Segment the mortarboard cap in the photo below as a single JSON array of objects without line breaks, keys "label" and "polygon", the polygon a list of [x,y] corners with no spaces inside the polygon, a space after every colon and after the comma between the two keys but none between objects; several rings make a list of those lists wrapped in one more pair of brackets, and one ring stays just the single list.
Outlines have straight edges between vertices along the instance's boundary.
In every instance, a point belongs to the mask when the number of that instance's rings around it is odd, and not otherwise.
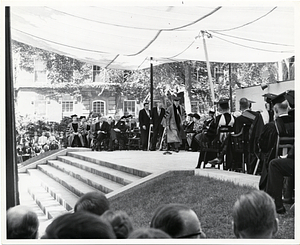
[{"label": "mortarboard cap", "polygon": [[215,114],[215,111],[213,110],[209,110],[209,113],[214,114]]},{"label": "mortarboard cap", "polygon": [[75,114],[71,115],[71,118],[75,117],[79,117]]},{"label": "mortarboard cap", "polygon": [[86,116],[80,116],[80,119],[85,118],[86,120]]},{"label": "mortarboard cap", "polygon": [[277,95],[271,93],[266,93],[268,94],[261,95],[266,99],[264,100],[269,103],[273,100],[272,99],[276,97]]},{"label": "mortarboard cap", "polygon": [[230,99],[224,98],[222,98],[216,103],[220,105],[223,104],[228,104],[229,100]]},{"label": "mortarboard cap", "polygon": [[193,117],[195,115],[193,113],[189,113],[188,116]]},{"label": "mortarboard cap", "polygon": [[281,103],[286,100],[285,94],[287,93],[285,92],[284,92],[280,94],[275,97],[271,100],[273,105],[278,104],[276,103]]}]

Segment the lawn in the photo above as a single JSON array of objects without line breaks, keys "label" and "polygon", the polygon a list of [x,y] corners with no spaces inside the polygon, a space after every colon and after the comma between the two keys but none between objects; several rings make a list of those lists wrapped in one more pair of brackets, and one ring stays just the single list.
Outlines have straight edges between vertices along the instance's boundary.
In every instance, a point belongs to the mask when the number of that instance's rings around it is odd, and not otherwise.
[{"label": "lawn", "polygon": [[[252,190],[253,188],[244,186],[242,187],[227,181],[221,181],[211,178],[200,176],[186,176],[180,175],[165,178],[157,181],[126,195],[111,201],[111,209],[116,210],[124,210],[132,217],[135,228],[142,227],[148,227],[154,210],[161,204],[168,203],[184,203],[193,209],[197,214],[201,222],[203,231],[206,233],[207,238],[213,239],[236,238],[232,232],[231,215],[232,207],[238,197],[242,194]],[[280,226],[279,231],[274,238],[279,239],[294,239],[294,209],[278,217]],[[286,208],[289,209],[290,205],[286,205]]]}]

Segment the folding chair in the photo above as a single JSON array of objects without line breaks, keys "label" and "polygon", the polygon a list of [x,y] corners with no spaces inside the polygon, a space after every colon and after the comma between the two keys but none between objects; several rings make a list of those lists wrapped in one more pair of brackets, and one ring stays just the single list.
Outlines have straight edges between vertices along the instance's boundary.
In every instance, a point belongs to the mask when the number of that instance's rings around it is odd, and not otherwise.
[{"label": "folding chair", "polygon": [[[208,156],[208,154],[213,155],[219,156],[220,153],[222,149],[222,144],[226,137],[233,132],[233,128],[230,126],[220,126],[218,129],[218,131],[216,137],[213,141],[209,143],[204,147],[201,150],[200,154],[204,152],[204,157],[203,162],[204,160],[203,168],[205,168],[205,166],[208,162],[209,161]],[[220,165],[218,163],[218,169],[220,169]],[[226,164],[226,161],[224,161],[224,164]]]},{"label": "folding chair", "polygon": [[249,133],[250,125],[248,124],[243,124],[243,126],[240,132],[236,134],[232,134],[231,137],[231,144],[233,151],[234,155],[235,153],[234,159],[236,163],[238,159],[237,159],[241,154],[241,162],[242,166],[241,168],[243,173],[247,172],[247,162],[249,165],[250,161],[249,141]]}]

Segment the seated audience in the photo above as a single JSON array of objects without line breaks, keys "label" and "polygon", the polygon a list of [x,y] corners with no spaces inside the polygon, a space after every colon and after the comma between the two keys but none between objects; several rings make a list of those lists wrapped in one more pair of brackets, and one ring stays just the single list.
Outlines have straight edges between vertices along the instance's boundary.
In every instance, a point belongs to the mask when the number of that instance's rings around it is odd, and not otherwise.
[{"label": "seated audience", "polygon": [[96,192],[89,192],[81,196],[76,203],[74,207],[74,212],[82,211],[86,211],[94,214],[101,215],[107,210],[109,210],[109,202],[105,195],[103,193],[95,191]]},{"label": "seated audience", "polygon": [[19,205],[8,209],[7,212],[7,239],[36,239],[38,236],[39,221],[36,213],[28,207],[23,205]]},{"label": "seated audience", "polygon": [[275,200],[276,210],[276,212],[280,214],[284,214],[286,212],[285,208],[283,204],[282,196],[283,188],[283,181],[285,176],[294,178],[295,166],[294,146],[290,151],[289,151],[287,158],[275,159],[271,160],[269,164],[269,169],[266,188],[266,192]]},{"label": "seated audience", "polygon": [[159,229],[151,228],[140,228],[135,230],[129,235],[128,239],[171,239],[171,238],[168,234],[163,231]]},{"label": "seated audience", "polygon": [[129,234],[133,231],[133,226],[131,218],[130,218],[126,212],[122,211],[116,211],[108,210],[104,212],[101,217],[102,218],[110,223],[113,228],[114,231],[117,238],[118,239],[124,239],[128,238]]},{"label": "seated audience", "polygon": [[102,219],[97,215],[83,211],[73,213],[67,213],[60,216],[54,219],[52,223],[46,228],[45,235],[42,236],[41,239],[115,239],[116,237],[114,233],[113,229],[110,224]]},{"label": "seated audience", "polygon": [[165,232],[173,238],[205,238],[206,236],[204,232],[202,231],[200,222],[195,212],[184,204],[178,204],[166,204],[159,207],[155,211],[151,221],[150,226],[152,228],[160,229]]},{"label": "seated audience", "polygon": [[276,233],[278,229],[278,220],[276,214],[275,206],[274,202],[270,196],[266,192],[255,190],[247,194],[241,195],[235,203],[233,209],[233,229],[234,233],[237,238],[250,239],[263,239],[272,238]]}]

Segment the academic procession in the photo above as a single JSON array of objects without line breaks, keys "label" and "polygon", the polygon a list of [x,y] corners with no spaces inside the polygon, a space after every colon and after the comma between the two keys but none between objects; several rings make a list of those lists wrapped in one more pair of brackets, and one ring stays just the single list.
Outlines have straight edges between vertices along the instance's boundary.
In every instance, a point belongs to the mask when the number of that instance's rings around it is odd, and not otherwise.
[{"label": "academic procession", "polygon": [[[249,239],[298,239],[294,229],[296,204],[295,161],[295,64],[293,16],[295,9],[291,6],[272,7],[180,6],[99,6],[65,7],[13,6],[5,8],[6,135],[5,170],[6,188],[2,191],[6,201],[4,209],[6,224],[3,241],[62,239],[124,239],[164,239],[171,244],[172,239]],[[197,191],[202,182],[210,182],[211,194],[190,197],[188,191]],[[219,233],[213,231],[211,214],[206,210],[215,210],[218,222],[225,224]],[[222,183],[230,186],[227,193],[215,194]],[[148,204],[138,208],[136,202],[144,203],[143,193],[149,193]],[[223,198],[219,205],[227,205],[224,212],[212,204]],[[174,190],[173,186],[185,179],[189,180]]]}]

